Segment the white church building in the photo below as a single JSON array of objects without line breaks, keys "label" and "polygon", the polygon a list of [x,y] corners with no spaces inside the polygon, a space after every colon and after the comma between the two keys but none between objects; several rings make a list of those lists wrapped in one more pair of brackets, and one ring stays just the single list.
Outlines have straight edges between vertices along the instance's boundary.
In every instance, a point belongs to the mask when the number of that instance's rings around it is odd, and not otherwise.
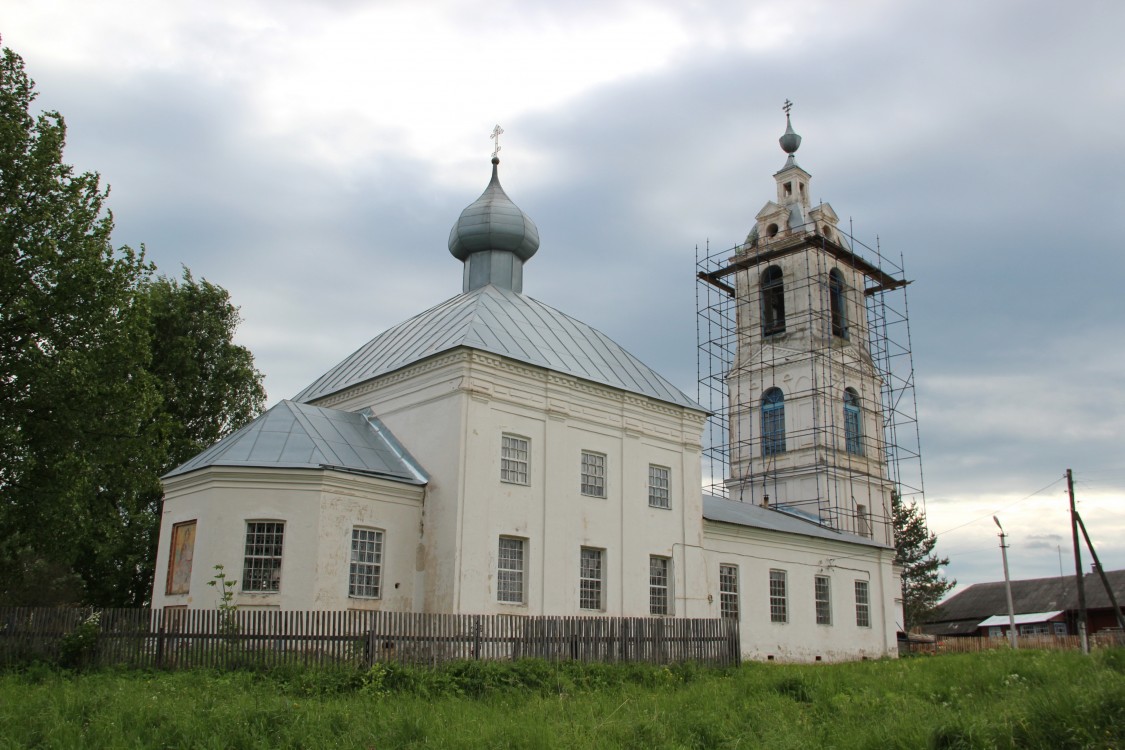
[{"label": "white church building", "polygon": [[[524,267],[540,246],[536,226],[501,189],[495,155],[488,187],[457,219],[449,236],[449,252],[464,265],[462,293],[379,334],[299,393],[166,475],[153,607],[216,607],[215,564],[237,581],[233,602],[241,608],[360,609],[436,613],[584,616],[737,617],[744,659],[831,661],[896,655],[902,593],[888,523],[891,486],[882,453],[855,449],[859,435],[879,434],[879,376],[867,356],[862,301],[841,294],[795,299],[803,269],[777,248],[834,231],[835,213],[808,205],[808,174],[795,164],[791,127],[781,142],[790,157],[777,176],[778,194],[758,215],[747,242],[731,260],[739,311],[739,369],[730,373],[731,429],[763,434],[737,443],[748,455],[732,457],[726,498],[705,494],[701,465],[706,409],[598,330],[522,293]],[[841,431],[808,432],[801,423],[833,407],[802,391],[798,358],[787,364],[784,351],[813,345],[846,351],[838,367]],[[814,274],[842,273],[843,289],[859,289],[863,268],[847,267],[847,246],[834,245]],[[850,513],[820,514],[803,502],[811,484],[854,498]],[[826,449],[862,463],[862,472],[835,473],[820,460]],[[829,331],[802,325],[802,305],[825,305]],[[778,268],[784,289],[780,300],[760,277]],[[741,490],[768,483],[773,500]],[[760,269],[753,257],[772,252]]]}]

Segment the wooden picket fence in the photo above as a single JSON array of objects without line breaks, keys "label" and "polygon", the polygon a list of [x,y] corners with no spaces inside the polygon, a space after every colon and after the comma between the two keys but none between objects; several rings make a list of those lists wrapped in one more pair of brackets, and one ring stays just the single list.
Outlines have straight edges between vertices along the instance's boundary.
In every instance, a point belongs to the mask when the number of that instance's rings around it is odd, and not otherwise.
[{"label": "wooden picket fence", "polygon": [[[367,611],[333,611],[137,609],[43,608],[0,607],[0,667],[36,661],[78,660],[89,666],[127,665],[142,668],[223,668],[342,664],[365,666],[379,661],[433,667],[453,660],[541,658],[554,661],[678,663],[691,662],[717,666],[737,666],[740,655],[737,619],[578,617],[542,617],[499,615],[453,615]],[[97,632],[84,649],[75,644],[82,630]]]},{"label": "wooden picket fence", "polygon": [[[1007,637],[985,637],[947,637],[931,643],[910,643],[909,650],[902,653],[922,654],[932,653],[972,653],[1011,648]],[[1018,640],[1018,649],[1054,650],[1080,650],[1081,646],[1079,635],[1066,635],[1036,634],[1034,635],[1019,635]],[[1100,631],[1089,636],[1088,643],[1091,649],[1125,646],[1125,636],[1119,631]]]}]

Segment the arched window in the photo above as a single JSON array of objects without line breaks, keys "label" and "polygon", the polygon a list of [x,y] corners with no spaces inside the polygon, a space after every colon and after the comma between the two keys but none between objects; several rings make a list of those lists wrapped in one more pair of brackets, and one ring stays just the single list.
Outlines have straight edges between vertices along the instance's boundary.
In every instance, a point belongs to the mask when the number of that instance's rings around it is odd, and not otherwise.
[{"label": "arched window", "polygon": [[762,456],[766,457],[786,452],[785,437],[784,394],[779,388],[774,387],[765,391],[762,397],[761,410]]},{"label": "arched window", "polygon": [[762,273],[760,278],[762,329],[763,337],[785,332],[785,316],[783,274],[781,269],[776,266],[771,266]]},{"label": "arched window", "polygon": [[846,304],[846,287],[843,277],[837,269],[833,269],[829,275],[830,305],[832,334],[844,338],[848,338],[848,328]]},{"label": "arched window", "polygon": [[843,402],[846,451],[851,454],[863,455],[862,430],[862,425],[859,394],[851,387],[845,389]]}]

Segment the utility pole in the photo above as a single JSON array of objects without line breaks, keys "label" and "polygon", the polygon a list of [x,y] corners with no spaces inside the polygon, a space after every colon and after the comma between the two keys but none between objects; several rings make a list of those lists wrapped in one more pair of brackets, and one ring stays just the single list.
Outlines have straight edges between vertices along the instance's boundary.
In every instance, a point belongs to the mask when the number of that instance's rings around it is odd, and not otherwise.
[{"label": "utility pole", "polygon": [[1073,479],[1072,470],[1068,468],[1066,472],[1067,486],[1069,498],[1073,543],[1076,571],[1076,581],[1079,609],[1078,628],[1082,651],[1085,655],[1089,653],[1089,646],[1087,628],[1087,611],[1084,587],[1084,572],[1082,567],[1077,515],[1073,487]]},{"label": "utility pole", "polygon": [[1000,530],[1000,546],[1002,554],[1003,566],[1007,600],[1009,620],[1009,641],[1012,649],[1017,649],[1018,645],[1014,614],[1014,607],[1006,552],[1007,546],[1005,543],[1006,535],[997,517],[993,516],[994,521]]},{"label": "utility pole", "polygon": [[1092,557],[1094,562],[1094,566],[1100,577],[1108,598],[1113,608],[1118,627],[1125,631],[1125,618],[1117,601],[1111,585],[1098,557],[1089,535],[1083,522],[1080,515],[1076,514],[1077,521]]}]

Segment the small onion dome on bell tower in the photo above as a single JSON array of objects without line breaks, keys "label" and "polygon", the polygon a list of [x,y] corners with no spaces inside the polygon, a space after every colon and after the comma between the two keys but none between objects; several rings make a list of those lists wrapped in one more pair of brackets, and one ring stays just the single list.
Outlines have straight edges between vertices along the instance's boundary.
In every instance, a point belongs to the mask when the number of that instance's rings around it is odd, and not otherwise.
[{"label": "small onion dome on bell tower", "polygon": [[500,184],[498,177],[499,159],[494,155],[491,181],[479,198],[463,210],[450,232],[448,246],[450,253],[465,264],[463,291],[467,292],[490,284],[522,293],[523,264],[533,256],[539,247],[538,231],[532,220],[509,199]]},{"label": "small onion dome on bell tower", "polygon": [[779,143],[783,151],[792,156],[796,153],[801,143],[801,136],[793,130],[789,113],[786,111],[787,124],[785,132],[779,139]]}]

